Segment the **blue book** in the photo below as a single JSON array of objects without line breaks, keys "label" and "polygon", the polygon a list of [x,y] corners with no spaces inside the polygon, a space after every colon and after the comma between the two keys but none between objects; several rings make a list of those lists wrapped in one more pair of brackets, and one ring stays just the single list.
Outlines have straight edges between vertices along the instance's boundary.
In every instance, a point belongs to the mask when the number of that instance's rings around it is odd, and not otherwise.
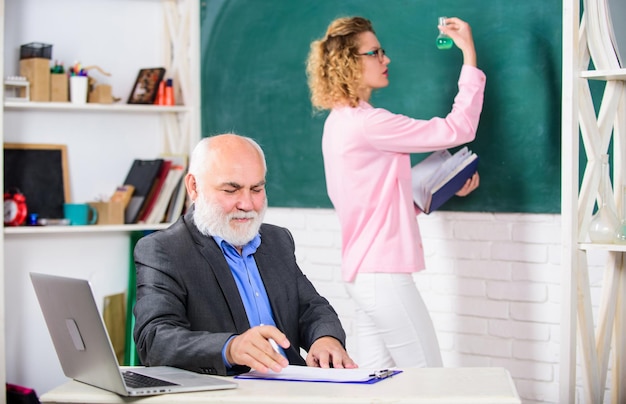
[{"label": "blue book", "polygon": [[433,153],[412,168],[412,181],[414,202],[424,213],[428,214],[438,209],[461,189],[467,180],[473,176],[477,169],[479,157],[465,147],[452,155],[446,150],[441,150]]}]

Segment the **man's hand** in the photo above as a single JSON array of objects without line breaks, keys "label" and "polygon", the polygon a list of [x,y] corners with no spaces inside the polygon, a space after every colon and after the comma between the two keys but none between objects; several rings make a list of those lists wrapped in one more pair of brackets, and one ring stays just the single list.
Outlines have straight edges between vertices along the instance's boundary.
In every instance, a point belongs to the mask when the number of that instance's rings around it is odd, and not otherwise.
[{"label": "man's hand", "polygon": [[357,368],[358,366],[350,357],[338,340],[329,336],[318,338],[313,344],[312,344],[307,356],[306,361],[307,366],[326,368]]},{"label": "man's hand", "polygon": [[479,186],[479,175],[477,171],[471,178],[467,180],[463,187],[463,188],[456,193],[457,196],[461,196],[462,197],[466,196],[474,190]]},{"label": "man's hand", "polygon": [[287,359],[274,349],[269,340],[272,339],[281,347],[285,349],[290,346],[290,342],[282,332],[275,327],[271,326],[258,326],[250,329],[242,334],[237,336],[231,340],[226,350],[226,357],[229,363],[236,365],[242,365],[247,366],[260,372],[267,372],[271,370],[275,372],[279,372],[289,364]]}]

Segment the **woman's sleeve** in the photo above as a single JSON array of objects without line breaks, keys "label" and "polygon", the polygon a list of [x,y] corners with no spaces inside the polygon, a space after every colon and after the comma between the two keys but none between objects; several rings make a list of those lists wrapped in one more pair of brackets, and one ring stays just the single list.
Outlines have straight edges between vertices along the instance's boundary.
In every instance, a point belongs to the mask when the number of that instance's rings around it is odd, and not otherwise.
[{"label": "woman's sleeve", "polygon": [[435,117],[429,120],[420,120],[399,114],[395,114],[382,108],[374,108],[363,111],[366,115],[363,120],[363,130],[371,144],[380,149],[394,152],[413,153],[427,152],[461,145],[474,140],[478,126],[483,104],[484,92],[486,77],[482,71],[469,65],[463,65],[458,83],[459,90],[456,96],[451,110],[445,118]]}]

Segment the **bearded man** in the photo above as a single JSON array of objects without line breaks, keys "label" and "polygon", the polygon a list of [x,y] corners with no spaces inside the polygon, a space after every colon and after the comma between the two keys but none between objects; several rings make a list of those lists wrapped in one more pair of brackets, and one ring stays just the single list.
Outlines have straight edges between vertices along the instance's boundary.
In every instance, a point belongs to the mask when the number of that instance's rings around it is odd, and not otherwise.
[{"label": "bearded man", "polygon": [[[210,375],[230,375],[245,372],[252,368],[262,372],[273,371],[278,372],[289,364],[321,367],[351,368],[357,367],[345,350],[345,333],[335,312],[327,300],[319,294],[297,265],[293,238],[287,229],[263,223],[267,202],[265,190],[267,168],[263,150],[253,139],[233,134],[226,134],[202,139],[192,153],[189,170],[184,179],[187,192],[193,204],[186,213],[167,229],[153,233],[140,239],[134,250],[137,283],[134,338],[142,364],[147,366],[168,365]],[[301,356],[301,349],[307,352],[306,359]]]}]

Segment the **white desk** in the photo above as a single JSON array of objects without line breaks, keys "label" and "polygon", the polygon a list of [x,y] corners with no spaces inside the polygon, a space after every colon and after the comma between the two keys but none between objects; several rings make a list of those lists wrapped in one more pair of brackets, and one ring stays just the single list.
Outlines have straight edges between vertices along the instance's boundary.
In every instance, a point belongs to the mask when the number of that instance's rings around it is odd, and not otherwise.
[{"label": "white desk", "polygon": [[137,398],[124,398],[112,393],[77,382],[70,381],[42,395],[39,400],[43,403],[174,403],[268,403],[408,403],[416,404],[423,403],[469,404],[474,403],[487,404],[522,403],[509,372],[502,368],[432,368],[430,369],[407,369],[402,373],[393,377],[371,385],[348,384],[234,379],[240,386],[232,390],[171,394]]}]

